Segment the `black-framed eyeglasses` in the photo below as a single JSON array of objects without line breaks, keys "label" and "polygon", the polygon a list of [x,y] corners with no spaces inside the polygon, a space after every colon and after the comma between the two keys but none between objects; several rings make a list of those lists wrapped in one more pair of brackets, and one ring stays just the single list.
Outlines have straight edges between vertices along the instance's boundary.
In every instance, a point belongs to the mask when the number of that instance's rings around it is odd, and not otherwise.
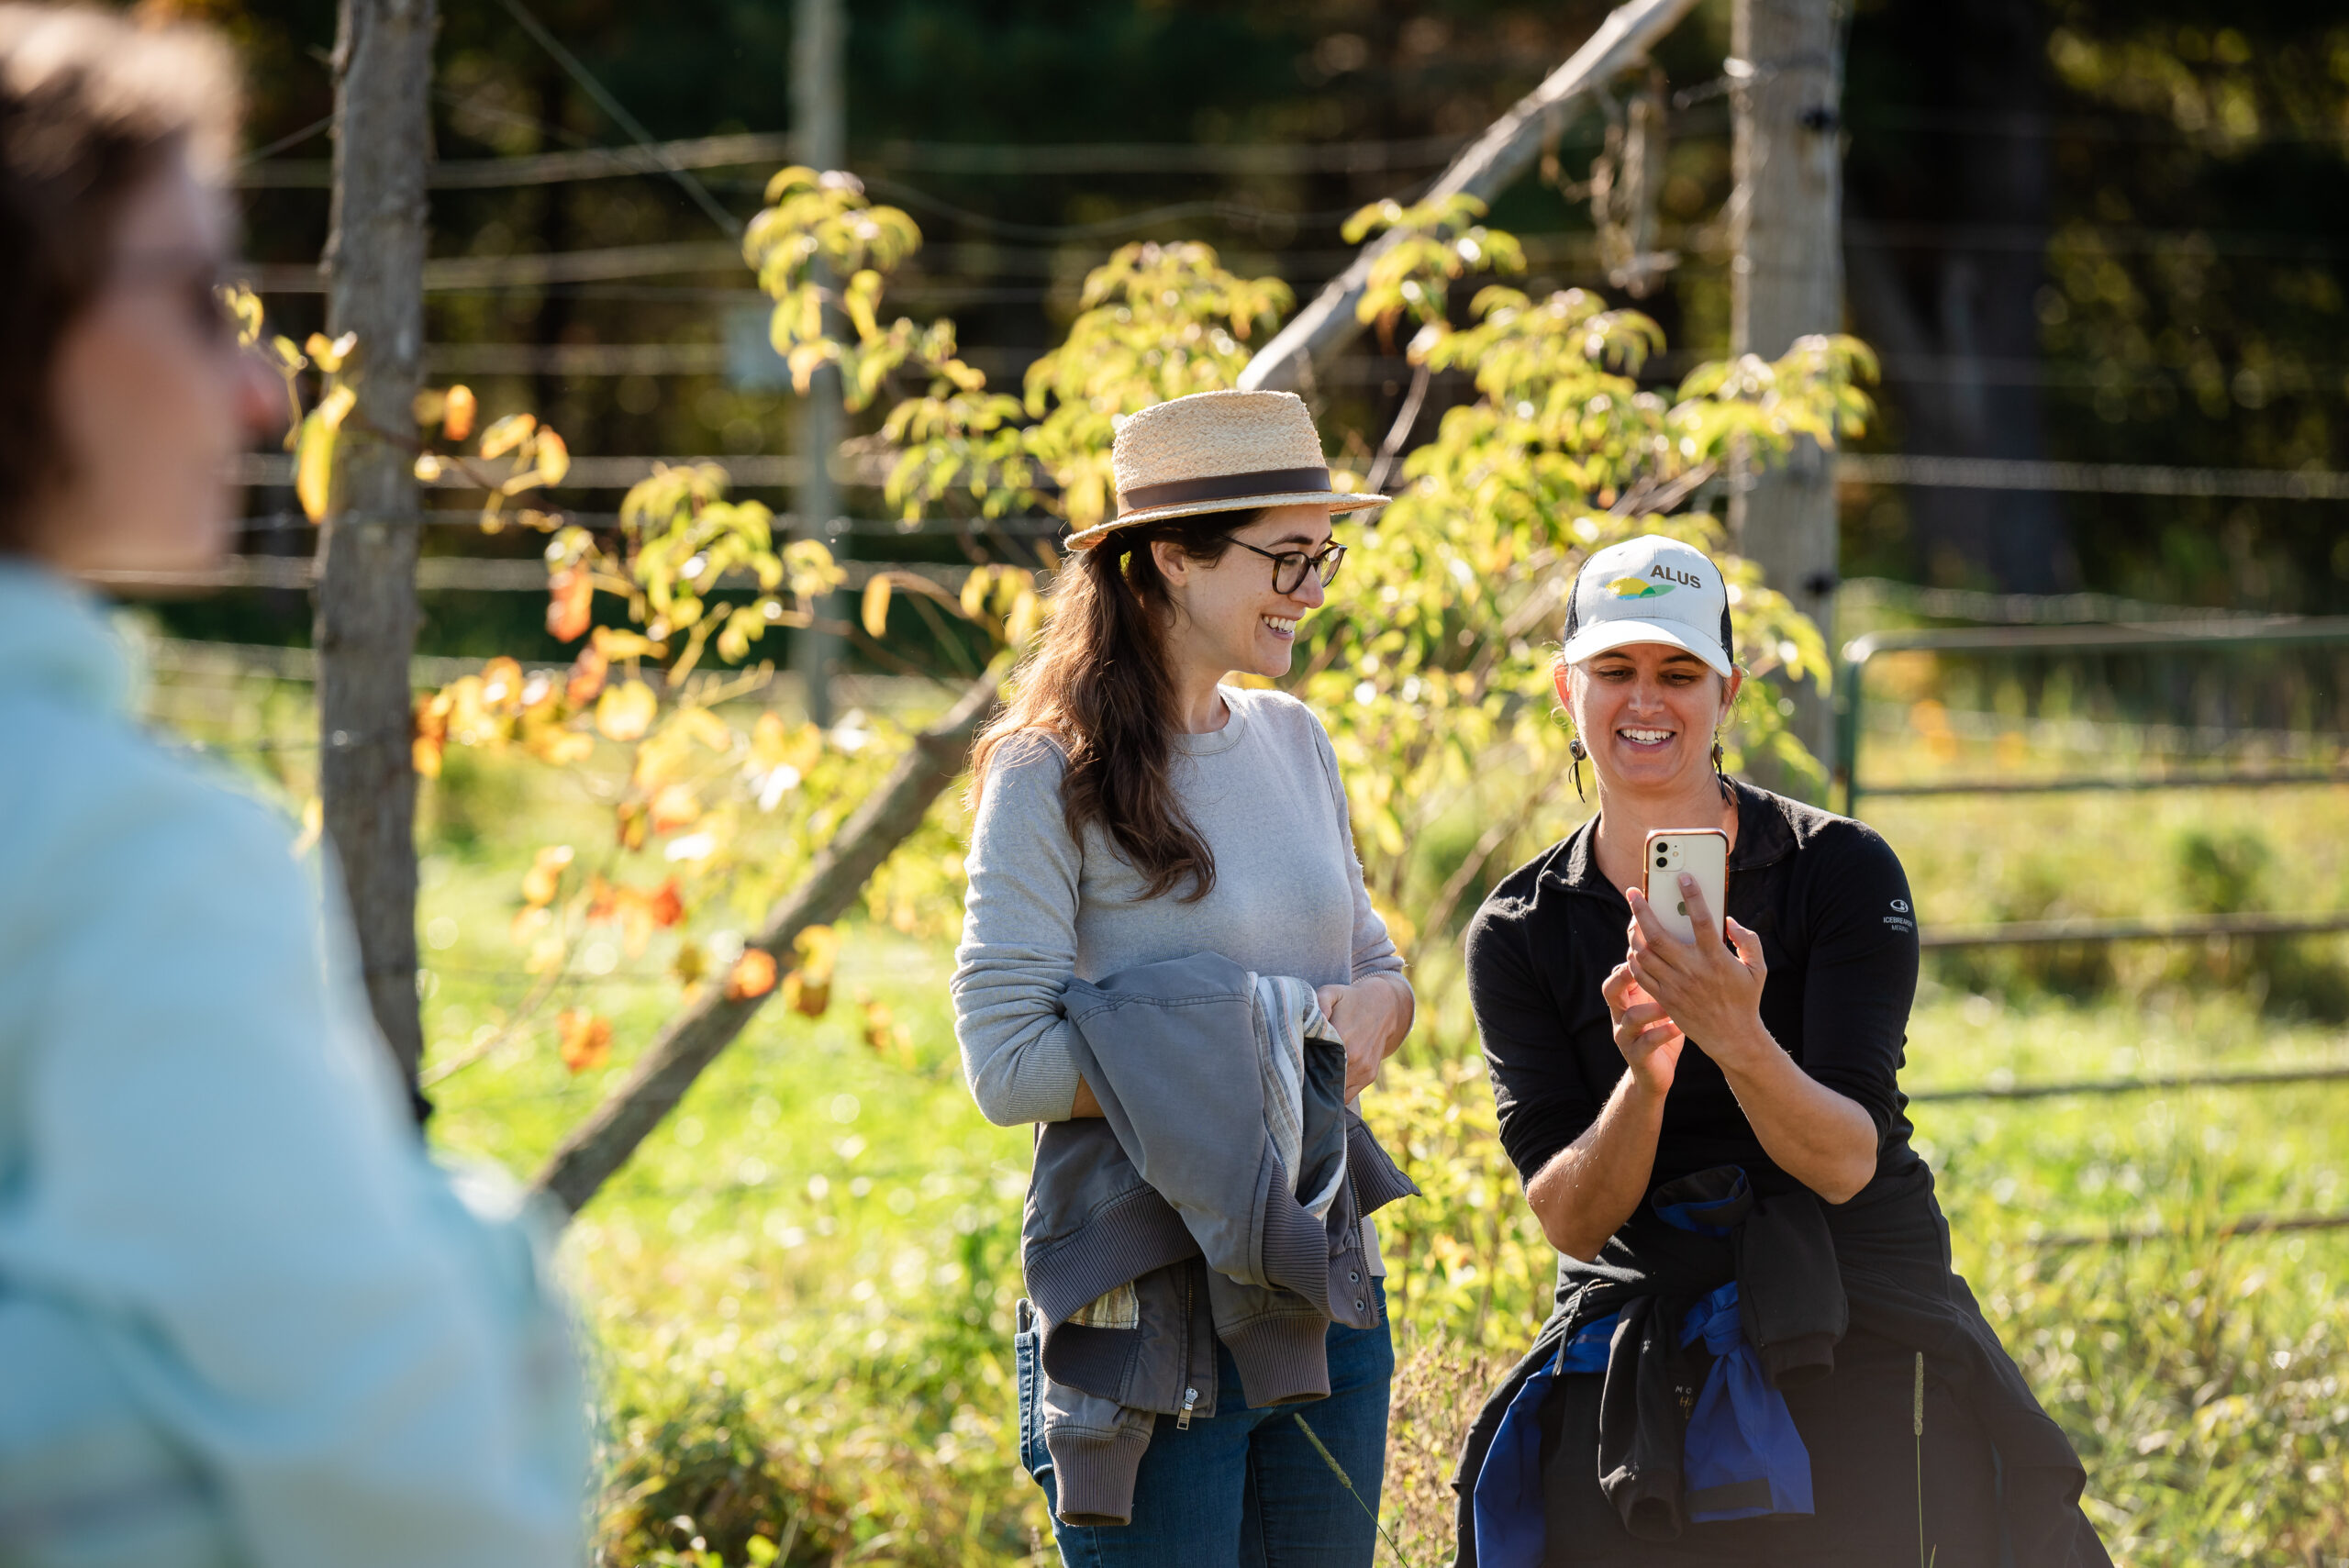
[{"label": "black-framed eyeglasses", "polygon": [[1271,551],[1232,538],[1230,541],[1273,562],[1273,586],[1275,593],[1293,594],[1300,586],[1308,569],[1316,572],[1320,584],[1326,588],[1331,584],[1338,573],[1346,553],[1346,546],[1333,541],[1310,556],[1300,550]]}]

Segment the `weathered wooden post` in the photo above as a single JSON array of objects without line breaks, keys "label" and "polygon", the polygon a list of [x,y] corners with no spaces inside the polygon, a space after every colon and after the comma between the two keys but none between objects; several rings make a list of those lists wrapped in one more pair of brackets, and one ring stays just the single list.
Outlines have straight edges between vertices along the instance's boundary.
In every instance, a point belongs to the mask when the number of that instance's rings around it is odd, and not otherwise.
[{"label": "weathered wooden post", "polygon": [[357,346],[337,378],[357,396],[338,445],[328,511],[322,522],[313,638],[318,657],[319,784],[325,827],[346,879],[371,1008],[405,1080],[414,1086],[422,1048],[417,987],[410,667],[418,617],[414,579],[419,536],[410,434],[424,345],[421,276],[425,248],[434,0],[342,0],[334,57],[336,104],[330,229],[323,258],[328,336],[356,335]]},{"label": "weathered wooden post", "polygon": [[[1731,350],[1776,360],[1801,336],[1842,329],[1840,90],[1841,46],[1836,0],[1736,0],[1732,19],[1733,157],[1737,240],[1732,278]],[[1805,439],[1784,467],[1731,485],[1731,520],[1740,551],[1764,567],[1768,581],[1831,636],[1840,538],[1831,464],[1814,443]],[[1807,681],[1793,688],[1795,734],[1822,762],[1831,755],[1834,715],[1817,684]]]},{"label": "weathered wooden post", "polygon": [[[802,160],[819,172],[838,170],[845,161],[844,48],[846,22],[840,0],[798,0],[795,21],[793,104],[796,133]],[[829,464],[842,434],[841,383],[837,367],[827,363],[813,373],[807,394],[799,401],[796,446],[807,468],[795,498],[797,535],[823,541],[838,553],[842,544],[832,529],[841,507]],[[796,638],[794,662],[803,680],[810,719],[827,727],[832,722],[830,679],[838,653],[838,638],[819,627],[810,627]],[[834,281],[819,268],[814,275],[820,286],[831,287]],[[818,606],[819,616],[838,613],[828,600]]]}]

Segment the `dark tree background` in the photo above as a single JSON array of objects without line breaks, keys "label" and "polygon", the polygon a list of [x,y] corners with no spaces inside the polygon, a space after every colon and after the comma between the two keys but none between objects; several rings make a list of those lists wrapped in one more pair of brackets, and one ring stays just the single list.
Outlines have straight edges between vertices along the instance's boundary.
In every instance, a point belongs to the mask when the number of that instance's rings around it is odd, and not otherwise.
[{"label": "dark tree background", "polygon": [[[1976,0],[1954,7],[1861,0],[1848,36],[1846,258],[1852,326],[1886,354],[1885,418],[1868,446],[1915,453],[2243,467],[2339,469],[2349,361],[2342,341],[2349,27],[2314,0]],[[851,7],[847,95],[852,164],[876,195],[913,213],[930,243],[893,295],[899,310],[954,316],[974,360],[1007,386],[1071,316],[1084,272],[1129,239],[1208,239],[1236,268],[1282,274],[1304,299],[1347,258],[1337,228],[1364,200],[1414,194],[1449,153],[1586,39],[1607,6],[1425,0],[861,0]],[[435,257],[597,251],[606,275],[576,283],[438,290],[427,313],[441,375],[474,384],[489,412],[536,409],[587,454],[782,451],[790,428],[787,394],[727,375],[724,347],[761,304],[718,228],[665,177],[620,177],[434,193]],[[2349,507],[2294,502],[1854,487],[1845,506],[1845,573],[2034,592],[2089,586],[2159,600],[2307,611],[2349,608]],[[790,2],[528,0],[535,15],[659,138],[787,128]],[[1683,263],[1642,306],[1663,320],[1675,350],[1659,380],[1726,346],[1728,112],[1717,85],[1729,28],[1727,0],[1708,0],[1662,51],[1674,106],[1660,218]],[[624,143],[627,139],[499,5],[447,13],[435,115],[439,157],[469,161]],[[271,150],[327,115],[333,7],[322,0],[190,0],[239,34],[251,63],[251,147]],[[1537,286],[1606,284],[1582,182],[1605,127],[1595,112],[1567,129],[1547,177],[1528,177],[1494,216],[1527,238]],[[515,651],[533,637],[539,609],[527,595],[430,595],[428,645],[445,651]],[[266,263],[311,263],[324,237],[325,191],[260,187],[247,193],[250,255]],[[1322,384],[1333,424],[1383,429],[1408,373],[1371,340]],[[186,630],[298,641],[307,622],[297,595],[231,595],[173,612]],[[771,166],[700,172],[727,208],[747,217]],[[859,554],[958,558],[954,542],[863,530]],[[1307,148],[1208,166],[1148,148]],[[316,324],[317,295],[284,293],[271,307],[297,338]],[[434,550],[528,552],[532,535],[484,541],[451,528]],[[318,133],[269,152],[271,169],[327,156]],[[245,549],[307,550],[301,529],[256,531]],[[609,511],[616,494],[577,492],[567,502]],[[705,247],[649,261],[633,247]],[[1425,429],[1457,390],[1438,385]],[[291,509],[263,492],[253,512]]]}]

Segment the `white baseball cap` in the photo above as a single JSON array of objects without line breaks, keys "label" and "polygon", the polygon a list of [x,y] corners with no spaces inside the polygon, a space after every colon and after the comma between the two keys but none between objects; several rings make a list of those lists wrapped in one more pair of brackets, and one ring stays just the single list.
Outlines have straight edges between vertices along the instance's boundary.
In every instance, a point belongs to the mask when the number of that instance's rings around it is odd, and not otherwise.
[{"label": "white baseball cap", "polygon": [[1726,679],[1732,674],[1731,626],[1724,579],[1713,562],[1695,548],[1661,535],[1645,535],[1602,549],[1586,560],[1570,593],[1562,658],[1575,664],[1600,653],[1631,644],[1660,643],[1690,652]]}]

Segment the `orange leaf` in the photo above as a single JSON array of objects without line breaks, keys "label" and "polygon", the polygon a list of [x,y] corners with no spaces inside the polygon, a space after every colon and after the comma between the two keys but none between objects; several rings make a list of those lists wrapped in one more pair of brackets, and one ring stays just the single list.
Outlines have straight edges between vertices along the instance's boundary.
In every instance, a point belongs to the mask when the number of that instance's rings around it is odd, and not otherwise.
[{"label": "orange leaf", "polygon": [[872,999],[860,997],[863,1017],[861,1033],[867,1047],[877,1053],[886,1053],[893,1041],[894,1018],[892,1009],[885,1003]]},{"label": "orange leaf", "polygon": [[774,956],[761,949],[750,948],[743,951],[728,977],[724,994],[729,1000],[742,1001],[764,995],[774,988],[776,981],[777,968]]},{"label": "orange leaf", "polygon": [[613,1033],[611,1021],[592,1012],[566,1010],[558,1015],[556,1024],[561,1059],[567,1069],[574,1074],[602,1066],[609,1058]]},{"label": "orange leaf", "polygon": [[674,877],[665,881],[661,886],[643,896],[645,911],[654,923],[665,929],[674,927],[683,920],[685,910],[677,883]]},{"label": "orange leaf", "polygon": [[415,713],[412,730],[412,768],[418,776],[432,778],[440,777],[452,698],[444,691],[419,701]]},{"label": "orange leaf", "polygon": [[444,438],[452,442],[462,442],[469,438],[477,412],[477,400],[470,388],[462,384],[448,388],[443,406],[442,424]]},{"label": "orange leaf", "polygon": [[609,667],[609,660],[599,645],[593,643],[580,651],[564,688],[564,699],[574,708],[584,707],[595,700],[603,688]]},{"label": "orange leaf", "polygon": [[576,640],[589,629],[594,589],[591,575],[584,568],[573,566],[552,573],[550,579],[546,624],[549,633],[563,643]]}]

